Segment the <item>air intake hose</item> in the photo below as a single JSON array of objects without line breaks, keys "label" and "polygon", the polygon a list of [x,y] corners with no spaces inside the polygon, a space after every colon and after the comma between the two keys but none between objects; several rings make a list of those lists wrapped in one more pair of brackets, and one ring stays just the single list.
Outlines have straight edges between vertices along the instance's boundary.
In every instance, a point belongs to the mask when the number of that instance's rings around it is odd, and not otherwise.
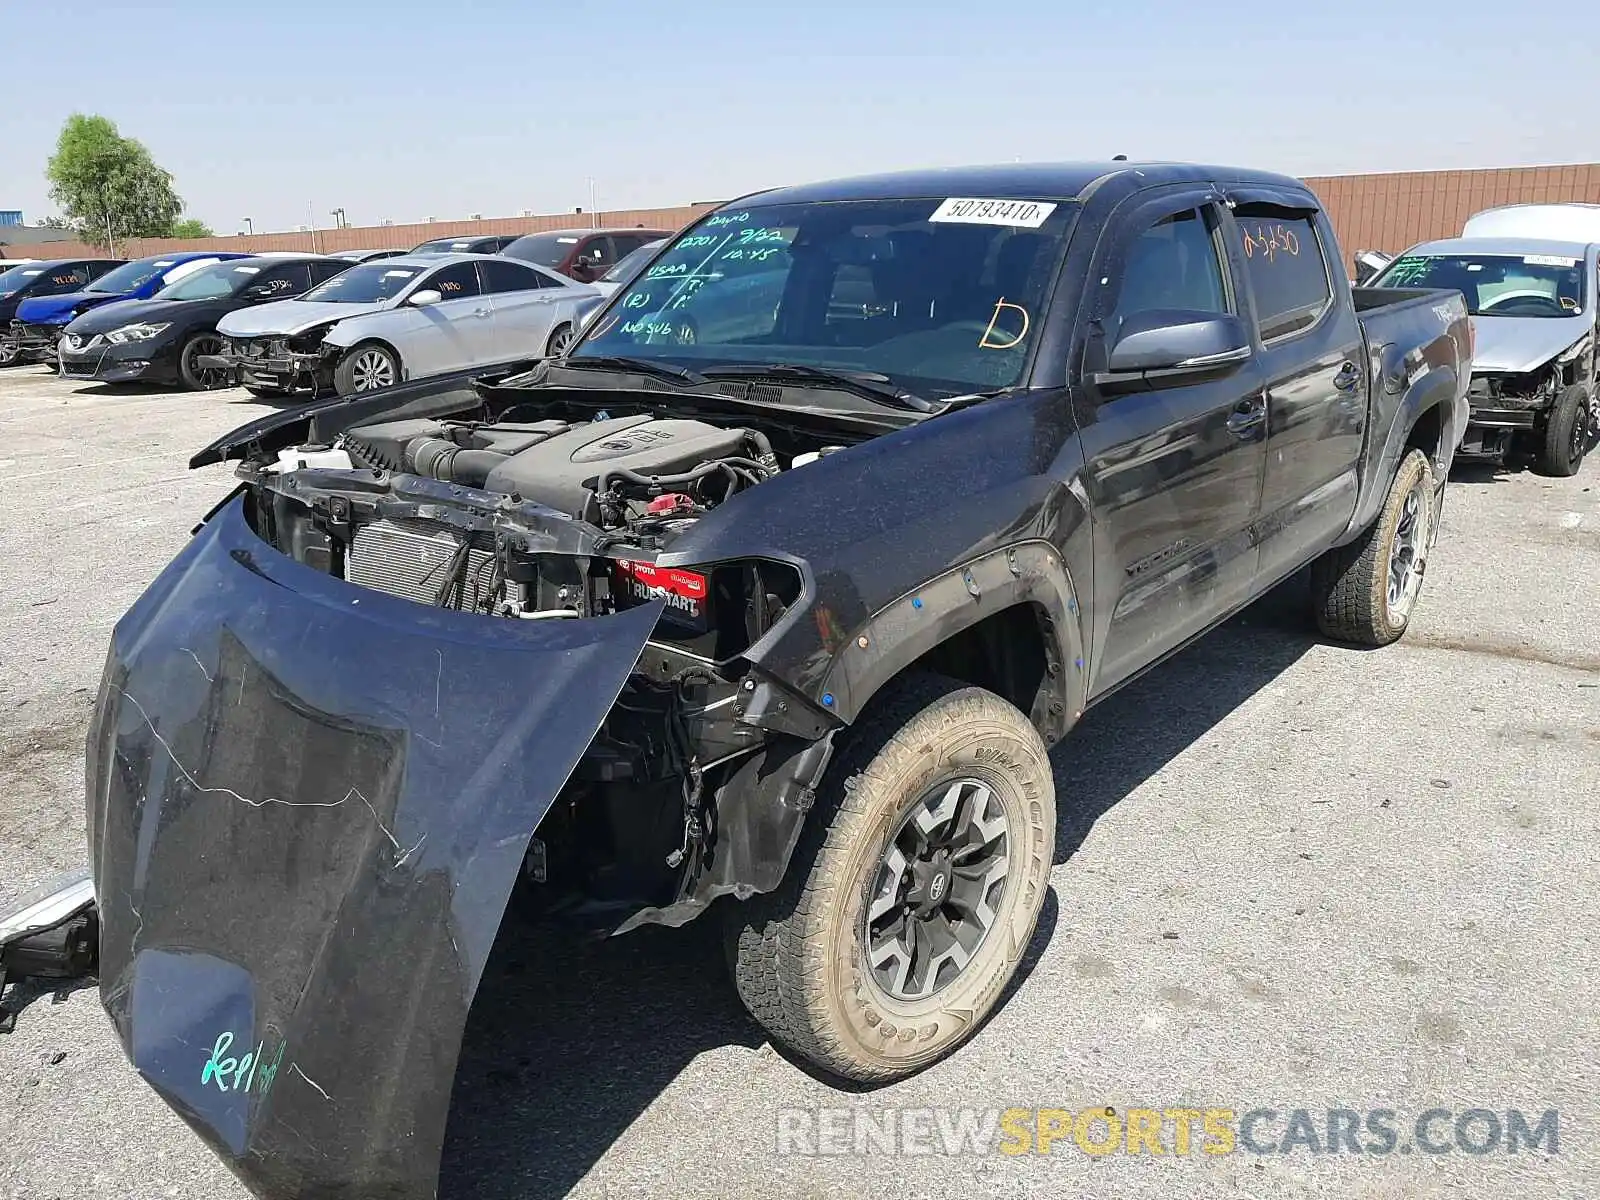
[{"label": "air intake hose", "polygon": [[464,449],[447,440],[436,438],[419,438],[408,444],[405,451],[406,462],[412,473],[437,480],[475,487],[483,487],[490,471],[507,460],[507,456],[488,450]]}]

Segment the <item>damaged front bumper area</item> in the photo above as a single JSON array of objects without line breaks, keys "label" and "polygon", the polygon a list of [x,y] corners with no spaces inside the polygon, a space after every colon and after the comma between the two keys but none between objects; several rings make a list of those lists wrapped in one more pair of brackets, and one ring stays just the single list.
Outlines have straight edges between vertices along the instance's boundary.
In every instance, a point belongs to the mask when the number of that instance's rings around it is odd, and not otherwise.
[{"label": "damaged front bumper area", "polygon": [[16,345],[18,361],[28,363],[46,362],[55,358],[56,348],[65,328],[65,324],[36,324],[13,320],[8,339]]},{"label": "damaged front bumper area", "polygon": [[1469,421],[1457,453],[1460,458],[1500,458],[1512,449],[1515,437],[1538,429],[1553,404],[1560,384],[1551,369],[1528,373],[1477,373],[1472,376],[1468,396],[1470,407]]},{"label": "damaged front bumper area", "polygon": [[453,1077],[469,1008],[532,838],[630,677],[662,610],[657,602],[595,620],[513,621],[422,605],[347,583],[275,551],[252,529],[243,492],[222,505],[116,627],[87,744],[88,827],[94,886],[99,899],[101,996],[134,1067],[260,1197],[433,1197]]},{"label": "damaged front bumper area", "polygon": [[333,357],[323,345],[307,346],[292,338],[272,337],[268,338],[228,338],[220,354],[197,356],[197,365],[203,368],[227,370],[236,384],[268,390],[291,391],[306,389],[319,393],[332,385]]},{"label": "damaged front bumper area", "polygon": [[147,342],[117,344],[107,341],[103,335],[97,334],[87,338],[66,334],[58,344],[55,352],[59,376],[64,378],[109,383],[135,382],[149,378],[159,359],[170,358],[171,347],[153,346]]}]

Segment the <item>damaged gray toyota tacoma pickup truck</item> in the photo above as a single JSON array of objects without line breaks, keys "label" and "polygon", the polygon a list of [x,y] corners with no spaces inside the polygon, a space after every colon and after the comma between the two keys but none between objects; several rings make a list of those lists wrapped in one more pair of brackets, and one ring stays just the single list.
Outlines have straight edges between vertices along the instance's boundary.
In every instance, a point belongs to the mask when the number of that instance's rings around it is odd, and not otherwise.
[{"label": "damaged gray toyota tacoma pickup truck", "polygon": [[680,234],[605,308],[566,357],[324,401],[261,419],[195,456],[194,465],[237,459],[240,483],[116,627],[87,744],[87,805],[102,998],[135,1067],[261,1197],[431,1197],[467,1011],[505,913],[622,931],[718,911],[739,996],[774,1039],[836,1077],[888,1081],[949,1055],[996,1006],[1034,933],[1054,859],[1057,795],[1047,754],[1090,706],[1308,564],[1321,629],[1369,647],[1401,637],[1413,610],[1463,421],[1472,335],[1457,292],[1350,290],[1318,200],[1294,179],[1214,168],[1114,163],[903,174],[770,191],[723,206]]}]

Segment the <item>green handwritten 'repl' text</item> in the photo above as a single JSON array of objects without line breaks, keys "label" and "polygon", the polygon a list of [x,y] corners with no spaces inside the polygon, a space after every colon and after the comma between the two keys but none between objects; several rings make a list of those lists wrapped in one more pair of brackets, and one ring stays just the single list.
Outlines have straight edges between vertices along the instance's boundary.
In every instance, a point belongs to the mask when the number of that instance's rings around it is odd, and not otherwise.
[{"label": "green handwritten 'repl' text", "polygon": [[286,1049],[286,1041],[280,1041],[270,1059],[263,1054],[264,1040],[253,1050],[240,1057],[229,1056],[228,1052],[234,1042],[234,1034],[225,1031],[218,1036],[202,1069],[201,1080],[202,1087],[214,1083],[220,1091],[255,1091],[258,1096],[265,1097],[273,1085]]}]

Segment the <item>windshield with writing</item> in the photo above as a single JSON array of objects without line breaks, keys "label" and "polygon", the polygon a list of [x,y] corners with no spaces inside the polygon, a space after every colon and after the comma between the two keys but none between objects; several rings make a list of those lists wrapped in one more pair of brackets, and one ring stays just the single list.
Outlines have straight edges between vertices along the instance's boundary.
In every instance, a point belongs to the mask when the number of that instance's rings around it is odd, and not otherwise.
[{"label": "windshield with writing", "polygon": [[119,294],[135,291],[159,273],[175,265],[174,260],[151,258],[127,263],[112,270],[87,286],[84,290],[99,294]]},{"label": "windshield with writing", "polygon": [[370,303],[385,301],[396,296],[422,272],[423,267],[398,267],[390,265],[386,259],[374,263],[354,266],[305,293],[301,298],[307,302]]},{"label": "windshield with writing", "polygon": [[1446,288],[1462,291],[1470,313],[1475,316],[1538,317],[1571,317],[1579,314],[1585,305],[1583,260],[1556,255],[1453,254],[1449,255],[1406,255],[1392,262],[1374,281],[1374,286],[1404,288]]},{"label": "windshield with writing", "polygon": [[201,268],[158,292],[156,298],[162,300],[191,300],[229,297],[248,285],[262,269],[258,266],[227,261]]},{"label": "windshield with writing", "polygon": [[31,266],[19,266],[0,272],[0,297],[11,295],[28,287],[43,273],[43,269]]},{"label": "windshield with writing", "polygon": [[710,372],[718,365],[778,363],[882,374],[907,391],[931,399],[1010,386],[1020,379],[1043,319],[1043,308],[1071,224],[1073,208],[1065,202],[899,199],[757,206],[714,213],[683,234],[614,300],[571,356],[625,356]]}]

